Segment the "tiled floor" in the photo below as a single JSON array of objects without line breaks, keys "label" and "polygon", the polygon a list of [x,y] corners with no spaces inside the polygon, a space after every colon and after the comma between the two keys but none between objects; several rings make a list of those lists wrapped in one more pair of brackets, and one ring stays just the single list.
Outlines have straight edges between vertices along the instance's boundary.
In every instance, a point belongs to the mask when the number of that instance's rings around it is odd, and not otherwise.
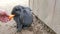
[{"label": "tiled floor", "polygon": [[31,27],[26,30],[23,30],[17,34],[57,34],[45,24],[34,15],[33,16],[33,22]]},{"label": "tiled floor", "polygon": [[20,32],[17,33],[16,30],[16,26],[15,28],[16,24],[14,20],[9,21],[11,22],[5,23],[0,22],[0,34],[57,34],[52,30],[40,20],[34,15],[33,16],[33,22],[31,26],[32,27],[27,28],[29,29],[24,30],[24,29]]}]

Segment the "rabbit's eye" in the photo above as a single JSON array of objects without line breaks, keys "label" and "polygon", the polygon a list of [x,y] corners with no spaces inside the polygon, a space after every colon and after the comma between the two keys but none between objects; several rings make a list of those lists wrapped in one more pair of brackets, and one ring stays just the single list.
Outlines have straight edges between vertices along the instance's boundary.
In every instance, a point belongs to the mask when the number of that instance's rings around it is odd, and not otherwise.
[{"label": "rabbit's eye", "polygon": [[26,11],[27,10],[22,11],[25,13]]}]

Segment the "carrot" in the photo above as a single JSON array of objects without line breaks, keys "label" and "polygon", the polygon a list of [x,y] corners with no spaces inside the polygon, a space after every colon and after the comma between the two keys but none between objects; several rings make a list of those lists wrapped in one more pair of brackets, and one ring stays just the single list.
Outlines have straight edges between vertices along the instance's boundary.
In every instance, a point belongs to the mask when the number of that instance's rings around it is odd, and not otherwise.
[{"label": "carrot", "polygon": [[11,15],[7,18],[9,18],[9,20],[14,19],[12,18],[16,15]]}]

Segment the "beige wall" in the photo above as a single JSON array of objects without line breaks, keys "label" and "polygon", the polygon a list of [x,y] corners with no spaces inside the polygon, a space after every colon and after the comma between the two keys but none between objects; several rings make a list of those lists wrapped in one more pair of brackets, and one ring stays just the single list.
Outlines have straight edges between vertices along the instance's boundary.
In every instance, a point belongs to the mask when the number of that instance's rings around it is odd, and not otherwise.
[{"label": "beige wall", "polygon": [[30,6],[32,9],[34,14],[38,16],[41,20],[45,22],[45,24],[46,24],[51,28],[58,34],[60,34],[60,0],[30,0],[31,2],[30,1]]},{"label": "beige wall", "polygon": [[60,0],[56,0],[56,5],[54,14],[53,19],[52,25],[54,25],[54,28],[52,28],[56,30],[55,31],[59,34],[60,34]]}]

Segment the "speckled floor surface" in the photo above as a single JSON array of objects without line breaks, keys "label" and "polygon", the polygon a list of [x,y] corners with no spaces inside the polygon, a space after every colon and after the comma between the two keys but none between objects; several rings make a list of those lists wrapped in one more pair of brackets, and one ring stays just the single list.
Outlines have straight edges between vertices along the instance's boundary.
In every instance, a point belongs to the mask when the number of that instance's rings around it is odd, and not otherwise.
[{"label": "speckled floor surface", "polygon": [[24,30],[24,29],[20,32],[17,33],[16,30],[16,26],[15,28],[16,24],[14,20],[9,21],[8,23],[4,23],[0,22],[0,34],[57,34],[55,32],[46,25],[44,24],[45,23],[40,20],[34,15],[33,16],[33,22],[31,26],[32,27],[27,28],[29,29]]},{"label": "speckled floor surface", "polygon": [[23,30],[20,32],[16,34],[57,34],[55,32],[46,25],[34,15],[33,16],[33,22],[31,26],[31,27],[26,30]]}]

